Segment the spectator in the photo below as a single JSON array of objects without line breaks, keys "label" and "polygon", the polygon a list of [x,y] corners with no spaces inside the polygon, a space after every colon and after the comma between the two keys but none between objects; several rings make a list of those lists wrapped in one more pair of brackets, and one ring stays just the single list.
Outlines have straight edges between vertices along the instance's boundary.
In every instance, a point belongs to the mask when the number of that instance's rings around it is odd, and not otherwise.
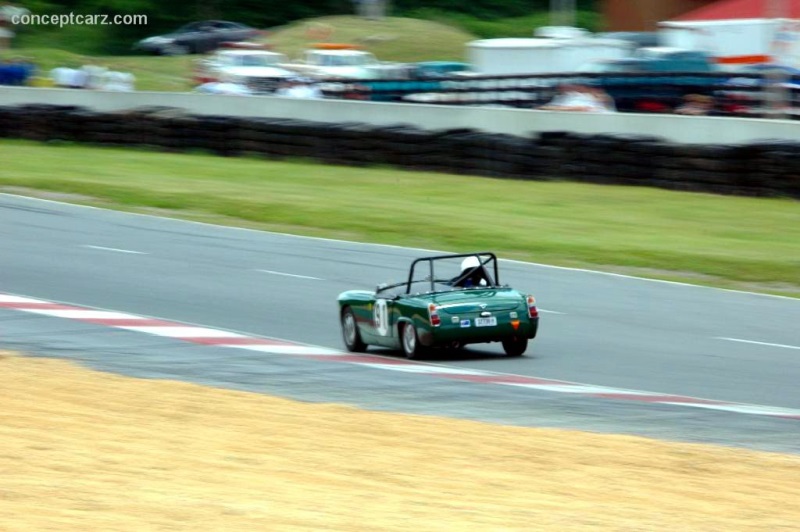
[{"label": "spectator", "polygon": [[760,102],[753,93],[745,93],[733,91],[719,91],[716,105],[721,113],[725,115],[736,115],[747,116],[758,109]]},{"label": "spectator", "polygon": [[135,77],[130,73],[114,71],[105,71],[102,76],[99,82],[98,88],[107,91],[128,92],[135,91],[134,87]]},{"label": "spectator", "polygon": [[67,88],[70,86],[71,78],[71,69],[66,67],[58,67],[51,70],[50,75],[54,85],[58,88]]},{"label": "spectator", "polygon": [[13,27],[13,18],[29,14],[31,13],[28,9],[16,6],[10,3],[4,3],[0,5],[0,51],[7,50],[11,48],[12,41],[15,35]]},{"label": "spectator", "polygon": [[35,66],[26,60],[19,58],[15,58],[17,59],[0,61],[0,85],[22,86],[26,85],[35,72]]},{"label": "spectator", "polygon": [[363,100],[367,101],[371,99],[370,93],[372,88],[368,85],[359,83],[351,83],[347,84],[339,84],[338,87],[341,87],[340,92],[340,99],[357,100]]},{"label": "spectator", "polygon": [[5,6],[0,7],[0,51],[11,49],[11,42],[15,34],[12,28],[10,16],[6,14]]},{"label": "spectator", "polygon": [[69,69],[69,80],[68,87],[74,89],[83,89],[87,87],[88,75],[85,71],[80,68]]},{"label": "spectator", "polygon": [[0,60],[0,85],[8,85],[12,84],[12,80],[13,76],[9,61],[4,60]]},{"label": "spectator", "polygon": [[209,94],[243,95],[251,95],[252,91],[244,85],[236,83],[224,81],[214,82],[205,83],[195,88],[194,92]]},{"label": "spectator", "polygon": [[98,89],[102,88],[104,78],[108,70],[107,68],[94,65],[82,65],[81,70],[85,73],[86,77],[85,88],[92,89]]},{"label": "spectator", "polygon": [[275,95],[289,98],[308,99],[322,99],[323,95],[320,89],[314,84],[313,80],[306,78],[290,78],[284,82],[282,86],[275,91]]},{"label": "spectator", "polygon": [[707,115],[712,111],[714,102],[712,96],[697,94],[689,94],[684,97],[684,103],[677,107],[674,112],[677,114],[697,116]]},{"label": "spectator", "polygon": [[597,103],[597,108],[593,110],[599,112],[616,112],[617,110],[614,100],[606,91],[599,87],[586,87],[586,93],[594,98]]},{"label": "spectator", "polygon": [[653,99],[644,99],[642,100],[637,100],[634,105],[634,111],[644,113],[672,113],[672,107],[659,100]]},{"label": "spectator", "polygon": [[13,7],[10,4],[6,5],[0,5],[0,51],[11,49],[11,42],[15,34],[13,28],[11,20],[13,15]]},{"label": "spectator", "polygon": [[61,88],[83,89],[87,87],[89,76],[87,72],[81,68],[58,67],[50,71],[50,75],[55,86]]},{"label": "spectator", "polygon": [[566,84],[559,86],[557,94],[549,103],[538,108],[544,110],[575,111],[586,112],[612,112],[616,110],[612,99],[606,92],[601,89],[575,84]]}]

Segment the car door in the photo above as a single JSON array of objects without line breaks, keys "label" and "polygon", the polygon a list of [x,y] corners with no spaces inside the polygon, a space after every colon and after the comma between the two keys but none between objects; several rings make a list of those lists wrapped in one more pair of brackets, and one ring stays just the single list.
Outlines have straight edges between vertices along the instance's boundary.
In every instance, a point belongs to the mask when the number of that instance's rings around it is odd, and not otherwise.
[{"label": "car door", "polygon": [[220,23],[220,34],[225,40],[232,41],[242,41],[247,40],[250,36],[248,31],[243,26],[232,23]]},{"label": "car door", "polygon": [[202,44],[204,23],[193,23],[185,26],[180,30],[176,43],[187,48],[187,52],[197,52],[202,48]]},{"label": "car door", "polygon": [[389,292],[377,292],[372,307],[372,316],[371,331],[373,338],[373,342],[377,345],[388,347],[392,347],[396,344],[394,331],[396,319],[395,304],[397,300],[396,294]]},{"label": "car door", "polygon": [[225,42],[234,42],[246,40],[247,38],[246,34],[241,29],[238,24],[236,24],[229,22],[220,21],[215,23],[213,36],[214,40],[214,46],[217,47],[221,46]]}]

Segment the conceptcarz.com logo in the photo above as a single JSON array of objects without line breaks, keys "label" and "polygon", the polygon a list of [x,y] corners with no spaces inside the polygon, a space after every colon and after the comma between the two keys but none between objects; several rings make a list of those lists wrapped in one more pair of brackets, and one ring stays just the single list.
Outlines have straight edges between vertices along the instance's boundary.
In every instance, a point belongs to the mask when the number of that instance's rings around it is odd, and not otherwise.
[{"label": "conceptcarz.com logo", "polygon": [[3,11],[2,16],[13,25],[27,26],[38,25],[46,25],[62,27],[72,25],[145,25],[149,22],[146,14],[118,14],[114,15],[104,14],[77,14],[72,12],[59,14],[34,14],[23,8],[11,8]]}]

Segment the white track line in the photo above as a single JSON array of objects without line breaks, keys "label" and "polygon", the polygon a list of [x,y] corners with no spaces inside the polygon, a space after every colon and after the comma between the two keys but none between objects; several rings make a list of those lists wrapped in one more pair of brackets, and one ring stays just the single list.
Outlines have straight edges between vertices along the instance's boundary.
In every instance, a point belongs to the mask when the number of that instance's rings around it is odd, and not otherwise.
[{"label": "white track line", "polygon": [[800,346],[795,346],[791,345],[774,343],[764,342],[742,339],[733,338],[725,337],[716,337],[716,339],[729,341],[734,342],[759,345],[765,346],[799,350],[800,350]]},{"label": "white track line", "polygon": [[145,318],[130,314],[117,312],[74,309],[34,309],[25,310],[28,312],[46,315],[55,317],[90,320],[88,319],[105,320],[145,320]]},{"label": "white track line", "polygon": [[321,347],[302,345],[237,345],[233,346],[227,346],[233,348],[261,352],[271,354],[294,355],[308,355],[321,356],[325,355],[338,356],[343,355],[342,351]]},{"label": "white track line", "polygon": [[323,281],[324,279],[316,277],[289,273],[262,269],[257,269],[256,271],[269,274],[297,278]]},{"label": "white track line", "polygon": [[181,339],[182,338],[242,338],[243,335],[223,330],[214,329],[190,326],[149,326],[125,325],[118,328],[144,333]]},{"label": "white track line", "polygon": [[83,245],[82,247],[94,249],[99,250],[130,254],[141,254],[145,255],[148,253],[138,251],[130,250],[115,248],[101,246],[89,245]]}]

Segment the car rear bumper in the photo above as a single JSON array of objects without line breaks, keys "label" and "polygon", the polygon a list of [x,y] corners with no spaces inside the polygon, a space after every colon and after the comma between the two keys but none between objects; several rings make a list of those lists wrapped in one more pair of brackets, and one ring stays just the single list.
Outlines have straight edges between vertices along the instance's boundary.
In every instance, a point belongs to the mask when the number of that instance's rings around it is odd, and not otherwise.
[{"label": "car rear bumper", "polygon": [[460,324],[452,325],[448,324],[420,333],[420,340],[422,344],[428,347],[448,346],[457,343],[462,344],[496,342],[515,337],[535,338],[538,331],[538,317],[526,321],[520,320],[517,328],[508,322],[488,327],[477,327],[472,324],[467,327],[461,327]]}]

